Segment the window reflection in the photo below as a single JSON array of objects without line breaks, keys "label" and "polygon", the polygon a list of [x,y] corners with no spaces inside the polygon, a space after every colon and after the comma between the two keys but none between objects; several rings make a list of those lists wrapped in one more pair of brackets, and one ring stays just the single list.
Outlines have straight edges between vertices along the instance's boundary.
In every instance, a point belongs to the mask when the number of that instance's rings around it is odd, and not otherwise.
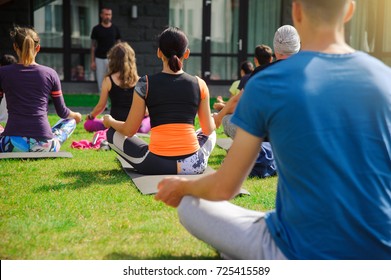
[{"label": "window reflection", "polygon": [[71,80],[74,81],[95,81],[95,78],[94,73],[90,68],[90,54],[72,54],[71,59],[71,66],[72,64],[71,73]]},{"label": "window reflection", "polygon": [[211,72],[210,79],[213,80],[237,80],[238,78],[238,61],[236,57],[212,57],[211,60]]},{"label": "window reflection", "polygon": [[169,7],[170,14],[169,15],[169,25],[178,27],[183,30],[186,34],[188,38],[189,42],[189,47],[191,51],[189,59],[184,61],[184,70],[188,73],[192,75],[202,76],[201,69],[201,62],[202,42],[202,1],[186,0],[170,0]]},{"label": "window reflection", "polygon": [[211,35],[211,49],[212,53],[236,53],[238,50],[238,41],[239,19],[239,0],[216,0],[212,2]]},{"label": "window reflection", "polygon": [[196,75],[200,77],[201,77],[201,57],[199,56],[195,56],[191,54],[189,59],[184,61],[184,71],[192,75]]},{"label": "window reflection", "polygon": [[264,44],[269,45],[271,48],[272,46],[275,31],[280,27],[281,11],[281,0],[249,0],[248,29],[248,43],[247,52],[253,55],[254,49],[257,45]]},{"label": "window reflection", "polygon": [[366,52],[373,52],[375,48],[375,43],[377,8],[377,0],[359,0],[357,2],[355,14],[352,19],[350,25],[350,36],[349,40],[352,47]]},{"label": "window reflection", "polygon": [[[239,37],[238,33],[239,29],[239,0],[219,0],[215,1],[212,1],[211,34],[211,50],[212,54],[210,66],[210,80],[227,80],[236,79],[238,70],[237,63],[237,59],[236,55],[239,49],[238,46]],[[234,55],[234,57],[218,56],[220,57],[213,57],[214,54],[219,54]]]},{"label": "window reflection", "polygon": [[56,71],[62,81],[64,79],[64,75],[63,58],[63,54],[57,53],[59,54],[50,53],[46,53],[40,52],[36,57],[36,63],[48,66],[52,68]]},{"label": "window reflection", "polygon": [[[385,7],[384,11],[385,11],[383,27],[384,27],[383,34],[384,41],[383,42],[383,51],[386,52],[391,52],[391,34],[389,28],[391,25],[391,1],[385,1]],[[391,65],[390,61],[387,65]],[[389,58],[388,58],[389,62],[391,59]]]},{"label": "window reflection", "polygon": [[63,47],[63,20],[62,16],[63,0],[57,0],[55,1],[34,1],[34,26],[40,37],[42,47]]},{"label": "window reflection", "polygon": [[99,23],[99,18],[98,1],[94,0],[71,0],[71,40],[72,48],[90,48],[91,41],[90,40],[90,34],[93,26]]},{"label": "window reflection", "polygon": [[190,46],[191,52],[200,53],[202,50],[202,1],[186,0],[170,0],[170,7],[169,22],[170,26],[174,26],[178,27],[184,31],[188,37]]}]

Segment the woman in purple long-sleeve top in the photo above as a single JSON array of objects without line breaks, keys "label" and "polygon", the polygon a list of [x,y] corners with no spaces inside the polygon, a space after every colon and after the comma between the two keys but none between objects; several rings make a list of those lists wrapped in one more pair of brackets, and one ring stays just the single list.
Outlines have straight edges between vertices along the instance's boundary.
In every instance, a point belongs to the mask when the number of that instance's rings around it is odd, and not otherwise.
[{"label": "woman in purple long-sleeve top", "polygon": [[[7,95],[7,106],[9,117],[3,133],[0,136],[0,152],[58,152],[62,143],[71,135],[75,128],[77,123],[81,122],[81,114],[73,111],[66,107],[62,94],[60,80],[57,73],[51,68],[36,63],[35,58],[40,49],[40,40],[38,35],[33,28],[15,27],[10,34],[13,41],[13,46],[18,56],[18,63],[6,66],[0,68],[0,103],[4,93]],[[51,97],[57,113],[61,119],[51,128],[47,118],[49,97]]]}]

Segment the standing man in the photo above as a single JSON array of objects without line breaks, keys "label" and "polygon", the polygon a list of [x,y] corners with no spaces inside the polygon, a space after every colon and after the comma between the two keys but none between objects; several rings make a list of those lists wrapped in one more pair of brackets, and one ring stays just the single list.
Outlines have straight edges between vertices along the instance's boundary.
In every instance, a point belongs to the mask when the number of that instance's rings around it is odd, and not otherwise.
[{"label": "standing man", "polygon": [[99,94],[101,91],[101,87],[104,76],[107,70],[108,61],[107,56],[108,52],[115,43],[120,42],[121,38],[120,32],[117,26],[112,23],[112,10],[109,8],[102,8],[100,15],[101,22],[97,25],[93,27],[91,35],[91,70],[96,71],[96,79],[98,84]]},{"label": "standing man", "polygon": [[[238,127],[234,141],[227,156],[219,169],[214,173],[192,180],[174,177],[164,179],[159,184],[156,199],[178,208],[179,219],[189,232],[212,246],[229,258],[242,259],[391,259],[391,69],[382,62],[363,52],[355,50],[345,42],[344,26],[353,16],[355,2],[351,0],[292,0],[292,19],[301,39],[301,52],[254,75],[249,81],[232,120]],[[259,150],[260,145],[265,137],[270,138],[279,174],[275,210],[264,213],[241,208],[226,201],[238,193],[252,166]]]}]

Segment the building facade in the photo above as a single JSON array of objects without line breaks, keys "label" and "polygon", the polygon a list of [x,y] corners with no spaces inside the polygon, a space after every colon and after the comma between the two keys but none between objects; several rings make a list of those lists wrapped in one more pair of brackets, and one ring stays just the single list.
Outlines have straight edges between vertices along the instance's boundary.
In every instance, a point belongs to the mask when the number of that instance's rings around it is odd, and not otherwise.
[{"label": "building facade", "polygon": [[[129,42],[136,52],[138,71],[140,75],[161,71],[161,62],[156,58],[157,36],[166,26],[178,26],[187,33],[190,43],[191,57],[185,64],[185,70],[206,80],[211,90],[211,96],[228,95],[227,85],[239,77],[239,64],[245,60],[253,61],[253,52],[256,45],[265,44],[272,46],[272,40],[276,29],[283,24],[291,24],[291,0],[110,0],[0,0],[0,53],[13,53],[12,45],[9,39],[9,30],[13,24],[34,26],[41,38],[41,50],[36,62],[53,67],[58,73],[63,83],[64,92],[97,92],[94,72],[90,71],[90,34],[92,27],[99,23],[99,12],[102,7],[110,7],[113,12],[113,22],[120,28],[123,40]],[[391,66],[391,33],[387,31],[391,23],[391,0],[356,0],[357,6],[356,15],[347,27],[346,39],[355,48],[370,53]]]}]

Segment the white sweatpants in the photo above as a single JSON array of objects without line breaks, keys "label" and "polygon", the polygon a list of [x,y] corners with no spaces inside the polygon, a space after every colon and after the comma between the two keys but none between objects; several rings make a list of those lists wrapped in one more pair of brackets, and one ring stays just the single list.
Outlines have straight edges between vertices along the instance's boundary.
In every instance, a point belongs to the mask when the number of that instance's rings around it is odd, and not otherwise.
[{"label": "white sweatpants", "polygon": [[285,256],[279,249],[271,236],[264,219],[265,213],[249,210],[235,205],[226,201],[220,202],[214,202],[196,198],[189,196],[185,196],[182,200],[178,208],[178,212],[179,218],[183,226],[194,236],[210,245],[220,252],[223,257],[230,259],[255,260],[262,259],[273,259],[286,260]]},{"label": "white sweatpants", "polygon": [[107,72],[108,63],[108,59],[96,58],[95,57],[96,69],[96,78],[98,85],[99,93],[100,95],[103,79]]}]

